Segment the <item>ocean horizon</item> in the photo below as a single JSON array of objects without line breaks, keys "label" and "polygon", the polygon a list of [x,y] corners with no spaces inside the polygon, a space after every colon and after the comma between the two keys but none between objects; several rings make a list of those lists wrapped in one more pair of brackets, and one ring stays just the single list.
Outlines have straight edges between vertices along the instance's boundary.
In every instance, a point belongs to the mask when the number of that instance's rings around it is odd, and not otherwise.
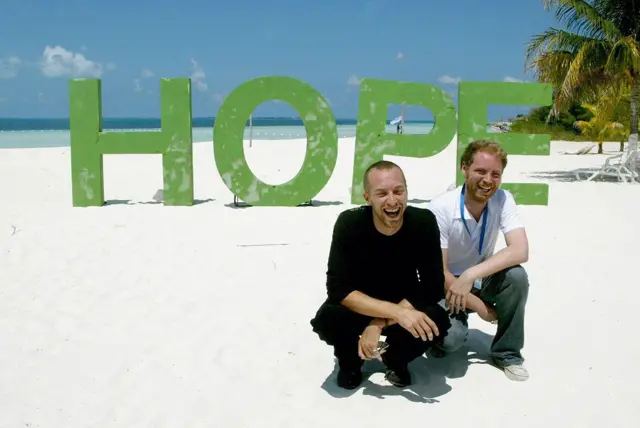
[{"label": "ocean horizon", "polygon": [[[70,143],[69,118],[0,118],[0,149],[23,148],[68,147]],[[257,117],[252,119],[252,128],[247,120],[243,139],[264,140],[299,139],[306,138],[306,132],[303,123],[299,118],[289,117]],[[161,131],[161,118],[103,118],[102,126],[104,131]],[[213,128],[215,121],[215,117],[192,118],[193,143],[213,141]],[[406,120],[404,128],[404,134],[428,134],[434,126],[434,121],[426,121]],[[357,119],[342,119],[336,119],[339,138],[350,138],[356,136]],[[390,125],[387,119],[386,133],[396,133],[396,125]],[[488,124],[487,129],[491,132],[491,128]]]},{"label": "ocean horizon", "polygon": [[[66,147],[70,146],[69,118],[0,118],[0,149],[23,148]],[[303,123],[299,118],[289,117],[257,117],[252,119],[252,128],[246,123],[244,135],[244,139],[265,140],[294,139],[306,138],[306,132]],[[161,131],[161,118],[103,118],[102,125],[104,131]],[[215,117],[192,118],[193,143],[212,141]],[[336,119],[339,138],[355,137],[357,119]],[[421,134],[426,134],[433,128],[433,121],[414,121],[405,121],[404,133]],[[396,125],[391,125],[387,122],[387,132],[396,132]]]},{"label": "ocean horizon", "polygon": [[[19,118],[0,118],[0,131],[28,131],[35,130],[39,131],[60,130],[69,130],[69,118]],[[128,129],[161,129],[161,119],[157,117],[104,117],[102,120],[103,129],[117,129],[121,130]],[[304,126],[303,121],[297,117],[279,117],[253,117],[252,122],[254,127],[275,126]],[[193,128],[200,128],[213,127],[215,122],[215,116],[210,117],[192,117],[192,124]],[[336,118],[336,125],[356,125],[358,120],[354,118]],[[433,124],[432,120],[405,120],[405,124]],[[246,123],[247,128],[250,124],[248,119]],[[388,125],[391,120],[387,120]]]}]

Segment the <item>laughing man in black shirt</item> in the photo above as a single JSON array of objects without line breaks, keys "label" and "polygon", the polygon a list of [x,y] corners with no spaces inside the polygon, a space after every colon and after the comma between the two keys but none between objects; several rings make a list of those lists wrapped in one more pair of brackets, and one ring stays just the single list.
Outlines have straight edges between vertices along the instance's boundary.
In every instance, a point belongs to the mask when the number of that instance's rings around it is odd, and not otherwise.
[{"label": "laughing man in black shirt", "polygon": [[390,161],[379,161],[369,167],[364,176],[364,195],[368,205],[342,212],[335,223],[329,255],[326,286],[328,296],[311,322],[313,329],[323,341],[332,346],[339,363],[338,386],[349,389],[357,388],[362,380],[361,368],[365,360],[376,358],[376,349],[380,336],[384,333],[389,348],[380,355],[387,368],[386,379],[395,386],[402,387],[412,384],[408,364],[421,355],[431,346],[442,341],[450,326],[448,314],[438,303],[444,296],[444,274],[441,254],[439,229],[434,215],[429,210],[408,206],[406,179],[400,167]]}]

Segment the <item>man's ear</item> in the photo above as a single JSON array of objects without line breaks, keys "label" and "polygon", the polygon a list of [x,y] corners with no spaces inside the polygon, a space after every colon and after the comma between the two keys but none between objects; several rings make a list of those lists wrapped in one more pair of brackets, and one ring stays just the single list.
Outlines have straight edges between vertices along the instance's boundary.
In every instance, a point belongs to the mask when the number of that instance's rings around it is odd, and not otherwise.
[{"label": "man's ear", "polygon": [[370,199],[368,194],[365,192],[364,191],[363,196],[365,200],[367,205],[371,205]]}]

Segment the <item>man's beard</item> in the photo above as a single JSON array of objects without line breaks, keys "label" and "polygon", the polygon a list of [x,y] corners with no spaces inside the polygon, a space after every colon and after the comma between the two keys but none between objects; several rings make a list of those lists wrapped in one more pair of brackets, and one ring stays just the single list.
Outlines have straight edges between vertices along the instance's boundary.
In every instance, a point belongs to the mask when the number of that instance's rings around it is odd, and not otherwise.
[{"label": "man's beard", "polygon": [[483,203],[487,201],[494,194],[497,189],[497,187],[491,184],[487,185],[481,184],[481,182],[477,182],[473,183],[467,183],[467,191],[471,199],[477,202]]}]

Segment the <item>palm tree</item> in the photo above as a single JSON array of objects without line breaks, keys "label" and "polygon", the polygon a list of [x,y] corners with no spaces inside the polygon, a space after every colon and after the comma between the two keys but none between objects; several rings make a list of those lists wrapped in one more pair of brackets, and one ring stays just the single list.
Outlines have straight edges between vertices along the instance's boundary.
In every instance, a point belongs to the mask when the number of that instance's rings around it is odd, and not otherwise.
[{"label": "palm tree", "polygon": [[556,115],[572,103],[595,103],[605,87],[610,91],[620,90],[626,87],[630,88],[630,110],[629,151],[638,146],[638,116],[640,104],[640,0],[541,0],[548,11],[555,6],[555,16],[558,21],[565,23],[567,30],[552,28],[534,37],[527,48],[526,63],[528,68],[532,68],[540,82],[553,84],[555,95],[551,114]]},{"label": "palm tree", "polygon": [[627,132],[623,124],[612,119],[613,112],[608,109],[608,105],[601,103],[596,104],[584,104],[583,107],[587,108],[593,115],[591,119],[587,121],[576,121],[574,125],[584,135],[598,144],[598,154],[603,153],[603,145],[604,141],[609,141],[614,139],[618,140],[627,137]]}]

